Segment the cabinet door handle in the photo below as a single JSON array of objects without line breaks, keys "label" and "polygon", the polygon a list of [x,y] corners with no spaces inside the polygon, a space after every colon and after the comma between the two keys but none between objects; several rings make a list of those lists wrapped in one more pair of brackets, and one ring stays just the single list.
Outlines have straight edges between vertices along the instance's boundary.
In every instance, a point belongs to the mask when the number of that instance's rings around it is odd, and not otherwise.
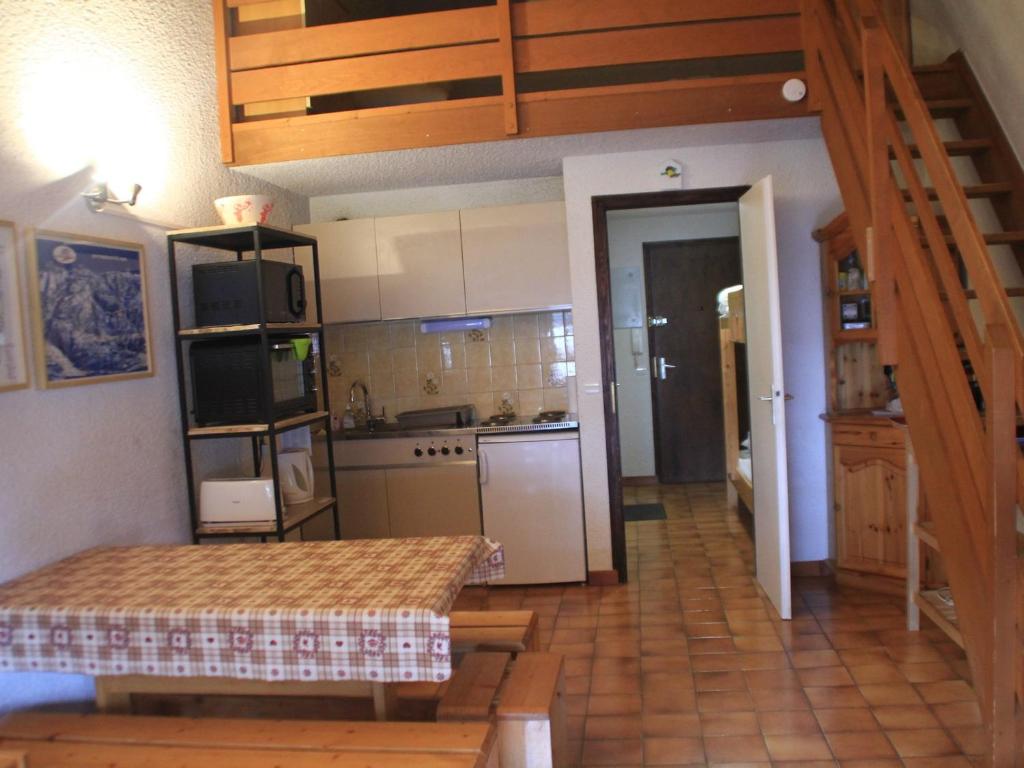
[{"label": "cabinet door handle", "polygon": [[482,448],[478,449],[479,469],[480,484],[483,485],[487,483],[489,478],[489,461],[486,453]]}]

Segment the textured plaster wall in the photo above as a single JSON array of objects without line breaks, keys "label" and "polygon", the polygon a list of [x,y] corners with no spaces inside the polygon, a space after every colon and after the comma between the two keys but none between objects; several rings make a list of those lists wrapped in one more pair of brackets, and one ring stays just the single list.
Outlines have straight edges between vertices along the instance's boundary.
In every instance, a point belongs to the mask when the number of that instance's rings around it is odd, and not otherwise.
[{"label": "textured plaster wall", "polygon": [[[96,163],[110,178],[144,185],[136,213],[184,227],[218,223],[210,201],[217,196],[254,191],[272,193],[279,202],[271,222],[281,225],[308,220],[307,200],[223,167],[219,162],[210,4],[199,0],[171,0],[159,3],[116,0],[0,0],[0,218],[18,224],[23,284],[25,228],[36,227],[141,243],[146,251],[148,298],[156,376],[146,379],[51,390],[33,388],[0,395],[0,582],[93,545],[187,541],[187,513],[177,403],[164,229],[87,210],[79,196],[90,182],[90,163]],[[0,674],[0,711],[41,701],[91,696],[90,679],[69,676]]]},{"label": "textured plaster wall", "polygon": [[[643,244],[703,238],[737,236],[739,227],[737,207],[729,204],[724,211],[721,206],[695,206],[679,208],[611,212],[608,217],[609,259],[612,268],[637,267],[643,271]],[[642,329],[644,355],[639,358],[641,371],[636,365],[632,352],[631,330],[617,327],[614,331],[618,393],[618,412],[623,477],[647,477],[656,475],[650,361],[647,345],[647,330]],[[642,296],[643,316],[647,315],[645,289]]]},{"label": "textured plaster wall", "polygon": [[573,298],[589,565],[590,570],[611,568],[608,494],[595,281],[592,196],[653,191],[666,188],[665,177],[658,175],[669,159],[682,161],[684,188],[703,188],[750,184],[769,174],[774,176],[781,294],[785,389],[795,397],[787,406],[787,430],[792,560],[798,561],[827,559],[829,506],[826,497],[826,446],[823,425],[818,416],[824,409],[824,366],[822,340],[819,255],[810,231],[828,221],[842,209],[826,148],[820,139],[695,147],[686,147],[687,128],[679,128],[679,149],[565,158],[564,171]]},{"label": "textured plaster wall", "polygon": [[1024,157],[1024,49],[1019,42],[1024,29],[1024,3],[1018,0],[913,0],[912,7],[915,63],[924,64],[941,61],[957,49],[963,50],[1019,158]]}]

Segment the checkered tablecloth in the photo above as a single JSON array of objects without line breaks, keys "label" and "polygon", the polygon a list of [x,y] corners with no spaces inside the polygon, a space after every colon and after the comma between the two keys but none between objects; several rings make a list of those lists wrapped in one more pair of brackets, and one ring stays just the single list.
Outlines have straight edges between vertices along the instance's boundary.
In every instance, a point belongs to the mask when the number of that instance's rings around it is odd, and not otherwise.
[{"label": "checkered tablecloth", "polygon": [[453,537],[209,546],[141,546],[89,550],[0,586],[0,671],[48,671],[104,675],[220,676],[265,680],[443,681],[451,675],[449,611],[461,587],[504,575],[502,546],[479,536]]}]

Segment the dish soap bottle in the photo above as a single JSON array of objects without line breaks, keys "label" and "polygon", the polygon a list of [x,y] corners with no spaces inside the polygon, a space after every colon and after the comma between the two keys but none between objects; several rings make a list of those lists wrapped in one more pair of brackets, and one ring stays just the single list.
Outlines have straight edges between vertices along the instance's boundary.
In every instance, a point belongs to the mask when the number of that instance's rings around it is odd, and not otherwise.
[{"label": "dish soap bottle", "polygon": [[342,420],[342,425],[343,429],[351,429],[355,427],[355,419],[350,406],[346,406],[346,408]]}]

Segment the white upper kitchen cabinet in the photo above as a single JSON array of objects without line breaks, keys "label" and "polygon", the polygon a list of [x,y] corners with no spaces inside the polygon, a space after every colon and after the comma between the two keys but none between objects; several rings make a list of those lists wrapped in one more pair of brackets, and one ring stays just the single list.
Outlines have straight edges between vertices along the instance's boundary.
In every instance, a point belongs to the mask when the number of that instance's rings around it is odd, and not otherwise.
[{"label": "white upper kitchen cabinet", "polygon": [[[323,318],[325,323],[335,323],[380,320],[382,316],[378,276],[377,251],[374,220],[368,218],[310,224],[295,226],[295,231],[318,238],[321,296],[323,304]],[[296,248],[296,262],[304,267],[309,305],[313,307],[312,282],[313,276],[311,248]]]},{"label": "white upper kitchen cabinet", "polygon": [[467,312],[471,314],[542,309],[572,305],[571,295],[565,207],[562,201],[460,210]]},{"label": "white upper kitchen cabinet", "polygon": [[384,319],[410,318],[465,314],[466,310],[459,214],[458,210],[433,213],[380,218],[375,220],[382,315]]}]

